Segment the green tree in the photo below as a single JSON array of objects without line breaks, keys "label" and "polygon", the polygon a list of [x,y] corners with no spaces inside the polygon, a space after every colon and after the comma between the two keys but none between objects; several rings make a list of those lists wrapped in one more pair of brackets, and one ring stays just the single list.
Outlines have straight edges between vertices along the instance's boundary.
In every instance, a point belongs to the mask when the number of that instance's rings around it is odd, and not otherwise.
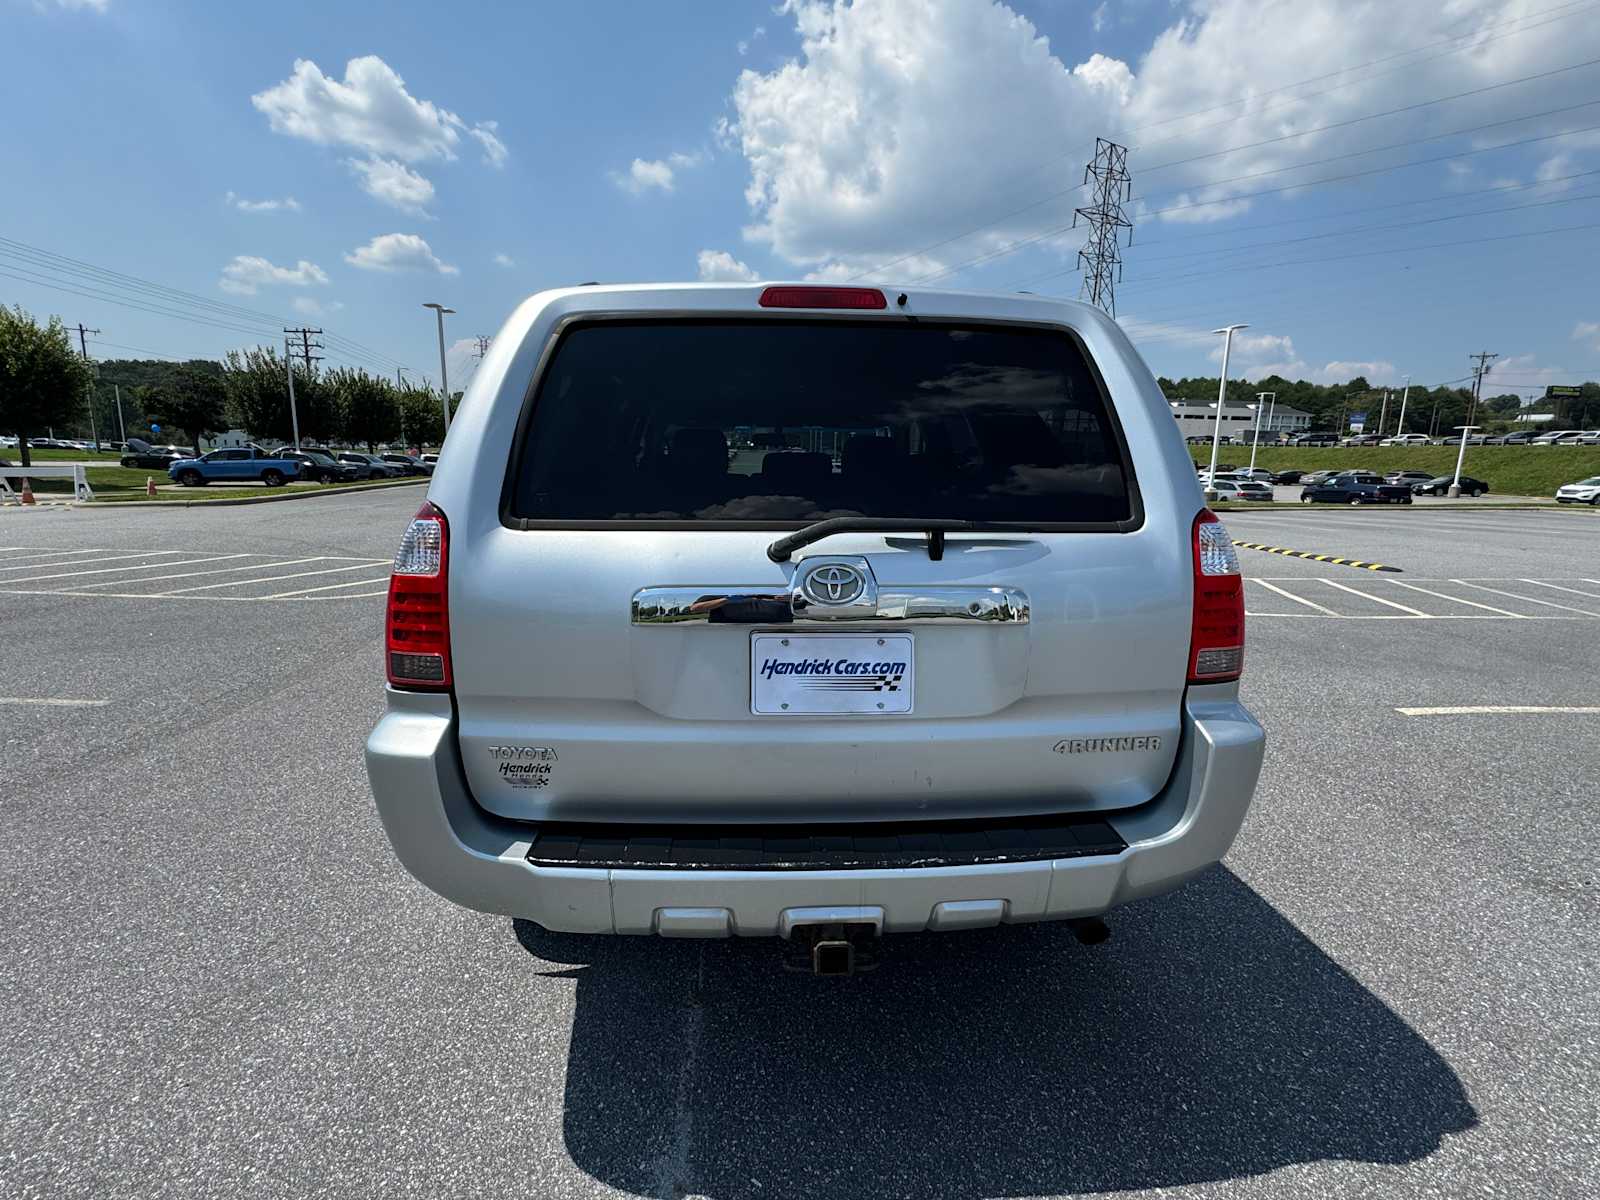
[{"label": "green tree", "polygon": [[292,435],[284,359],[271,347],[256,347],[242,351],[229,351],[224,360],[222,374],[228,415],[231,425],[248,431],[256,438],[286,440]]},{"label": "green tree", "polygon": [[13,309],[0,308],[0,430],[12,431],[19,440],[19,452],[22,466],[31,466],[30,436],[43,428],[70,420],[80,409],[93,377],[87,363],[74,351],[60,318],[53,316],[43,328],[19,306]]},{"label": "green tree", "polygon": [[227,395],[223,380],[214,375],[186,365],[175,370],[165,384],[140,389],[137,397],[145,411],[159,423],[187,432],[197,458],[201,452],[200,440],[208,433],[220,432],[228,427],[226,408]]},{"label": "green tree", "polygon": [[344,368],[326,374],[325,382],[335,397],[341,421],[341,434],[352,443],[366,445],[370,453],[379,442],[387,442],[399,435],[402,428],[402,418],[398,390],[385,379],[371,375],[364,371]]},{"label": "green tree", "polygon": [[[411,387],[400,393],[399,401],[402,435],[407,445],[419,448],[441,445],[444,435],[443,415],[438,393],[423,388]],[[456,410],[452,405],[452,417]]]}]

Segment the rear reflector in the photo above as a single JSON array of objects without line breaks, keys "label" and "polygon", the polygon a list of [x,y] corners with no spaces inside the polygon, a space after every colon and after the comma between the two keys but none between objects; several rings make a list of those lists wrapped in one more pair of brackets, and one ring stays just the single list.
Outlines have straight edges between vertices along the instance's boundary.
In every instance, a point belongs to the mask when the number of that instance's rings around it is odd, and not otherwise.
[{"label": "rear reflector", "polygon": [[760,306],[771,308],[791,308],[881,310],[888,308],[884,294],[876,288],[808,286],[776,286],[764,289],[759,300]]},{"label": "rear reflector", "polygon": [[1193,525],[1194,581],[1190,658],[1188,674],[1189,683],[1228,682],[1241,677],[1244,655],[1244,604],[1240,564],[1230,536],[1214,512],[1202,510]]},{"label": "rear reflector", "polygon": [[406,530],[393,565],[386,614],[386,665],[388,682],[395,687],[410,690],[447,690],[451,683],[451,670],[447,602],[448,530],[444,514],[433,504],[425,502]]}]

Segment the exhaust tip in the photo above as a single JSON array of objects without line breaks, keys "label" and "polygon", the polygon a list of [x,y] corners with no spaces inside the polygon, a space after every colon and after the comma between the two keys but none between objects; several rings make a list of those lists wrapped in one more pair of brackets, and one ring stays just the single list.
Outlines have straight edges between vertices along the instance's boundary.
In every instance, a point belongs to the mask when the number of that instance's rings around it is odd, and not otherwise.
[{"label": "exhaust tip", "polygon": [[1069,919],[1068,924],[1080,945],[1098,945],[1107,941],[1110,936],[1109,928],[1104,920],[1099,916],[1093,917]]}]

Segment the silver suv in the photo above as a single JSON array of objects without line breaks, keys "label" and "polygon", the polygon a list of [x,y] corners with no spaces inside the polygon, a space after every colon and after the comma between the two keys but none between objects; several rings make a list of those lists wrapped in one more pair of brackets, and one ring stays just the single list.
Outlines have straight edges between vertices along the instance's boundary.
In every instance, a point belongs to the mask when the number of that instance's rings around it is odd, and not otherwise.
[{"label": "silver suv", "polygon": [[1174,888],[1224,856],[1244,820],[1262,760],[1264,733],[1237,698],[1243,658],[1243,587],[1231,539],[1203,503],[1190,460],[1156,382],[1117,324],[1092,307],[1042,298],[792,285],[584,287],[536,294],[514,312],[476,374],[395,563],[386,615],[387,711],[367,743],[367,769],[382,821],[404,866],[448,900],[563,931],[697,937],[778,935],[799,941],[819,971],[847,971],[882,933],[1080,918]]}]

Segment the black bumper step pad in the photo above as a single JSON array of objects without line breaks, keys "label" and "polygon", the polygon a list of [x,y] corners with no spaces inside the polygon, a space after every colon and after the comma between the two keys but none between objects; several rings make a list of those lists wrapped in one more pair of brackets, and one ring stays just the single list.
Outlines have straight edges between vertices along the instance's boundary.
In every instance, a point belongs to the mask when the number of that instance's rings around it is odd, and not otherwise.
[{"label": "black bumper step pad", "polygon": [[537,866],[646,870],[770,870],[775,871],[920,868],[1116,855],[1127,845],[1103,819],[1093,813],[995,820],[787,825],[660,825],[554,822],[539,824],[526,859]]}]

